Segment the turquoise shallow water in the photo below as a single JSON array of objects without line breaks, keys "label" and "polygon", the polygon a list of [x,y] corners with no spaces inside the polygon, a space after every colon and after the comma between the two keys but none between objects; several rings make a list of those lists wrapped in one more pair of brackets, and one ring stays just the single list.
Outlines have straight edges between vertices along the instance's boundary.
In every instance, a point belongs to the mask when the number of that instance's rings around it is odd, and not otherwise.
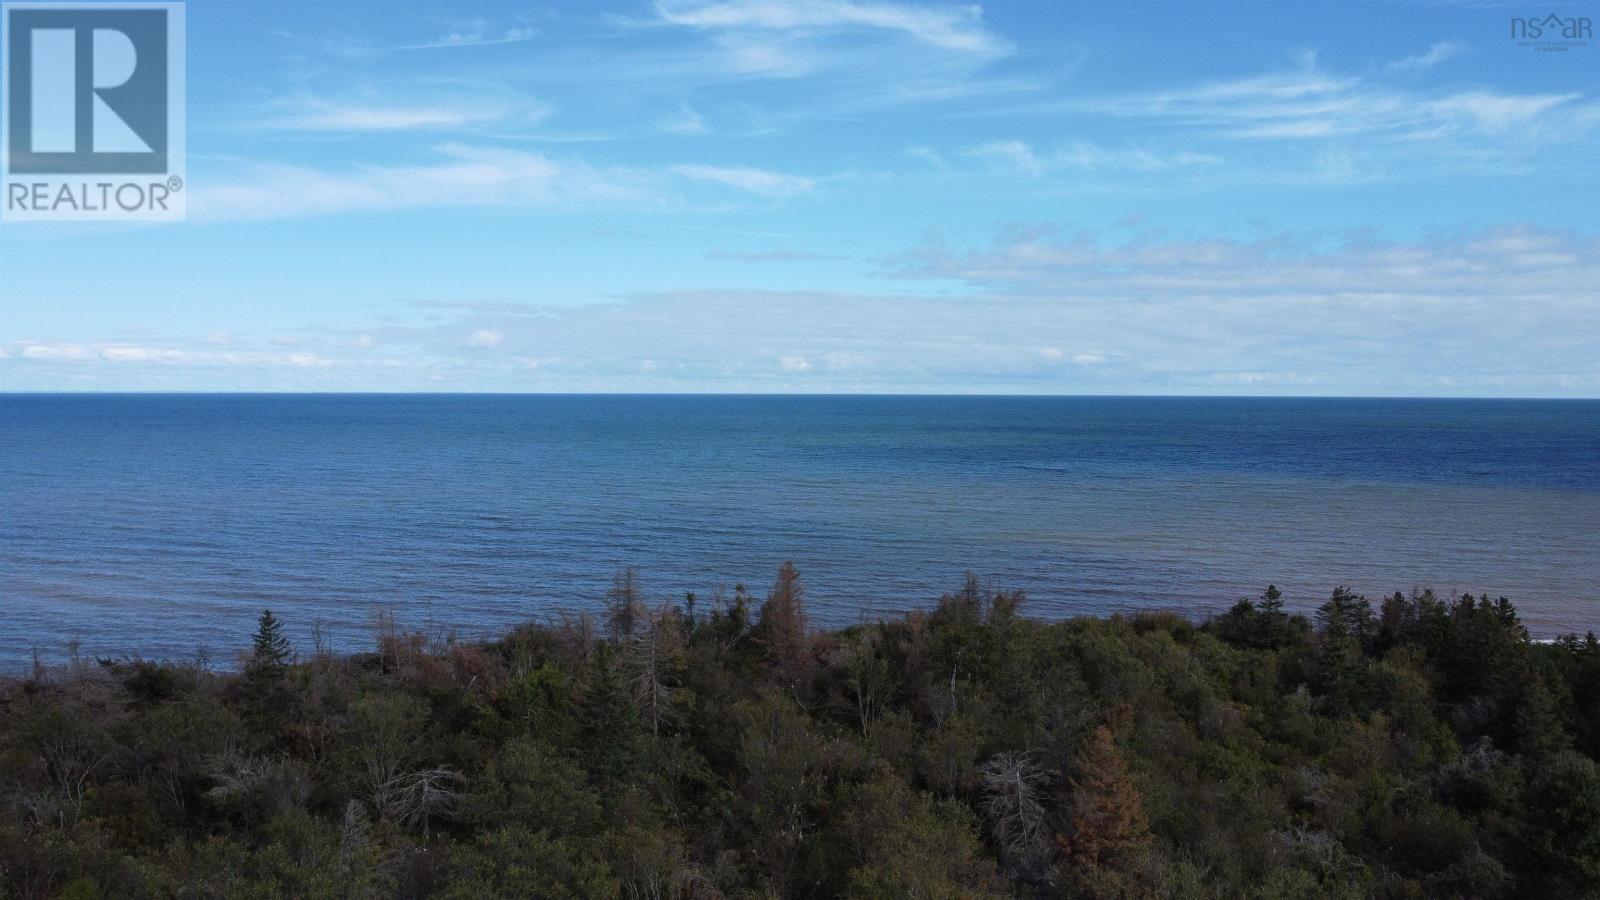
[{"label": "turquoise shallow water", "polygon": [[1536,635],[1600,627],[1600,401],[1311,400],[1307,399],[365,395],[0,395],[0,665],[19,665],[35,646],[56,656],[76,634],[87,652],[185,656],[202,646],[221,656],[242,645],[261,606],[279,611],[302,641],[316,621],[343,647],[365,646],[376,610],[391,605],[403,625],[455,625],[468,634],[599,603],[617,566],[638,566],[648,592],[663,599],[745,583],[764,590],[779,562],[792,557],[807,578],[815,619],[832,625],[928,603],[970,569],[999,586],[1026,588],[1031,614],[1048,618],[1157,607],[1202,614],[1275,582],[1303,609],[1341,583],[1370,594],[1423,587],[1511,596]]}]

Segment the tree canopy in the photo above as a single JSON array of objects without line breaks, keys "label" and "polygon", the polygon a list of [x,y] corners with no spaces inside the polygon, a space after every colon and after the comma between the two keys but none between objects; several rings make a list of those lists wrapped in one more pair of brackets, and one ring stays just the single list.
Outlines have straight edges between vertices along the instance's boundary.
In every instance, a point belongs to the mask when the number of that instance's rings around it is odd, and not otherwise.
[{"label": "tree canopy", "polygon": [[652,600],[632,569],[611,585],[603,627],[583,616],[518,628],[491,642],[466,642],[407,632],[385,618],[372,653],[294,655],[284,622],[264,611],[237,671],[133,659],[81,661],[0,681],[0,897],[52,897],[686,897],[1575,898],[1600,896],[1600,643],[1593,634],[1533,642],[1508,600],[1395,594],[1376,603],[1340,587],[1309,616],[1292,613],[1276,587],[1202,623],[1163,613],[1045,622],[1025,618],[1025,597],[968,581],[921,612],[833,631],[812,630],[800,572],[786,563],[763,603],[742,588],[712,602]]}]

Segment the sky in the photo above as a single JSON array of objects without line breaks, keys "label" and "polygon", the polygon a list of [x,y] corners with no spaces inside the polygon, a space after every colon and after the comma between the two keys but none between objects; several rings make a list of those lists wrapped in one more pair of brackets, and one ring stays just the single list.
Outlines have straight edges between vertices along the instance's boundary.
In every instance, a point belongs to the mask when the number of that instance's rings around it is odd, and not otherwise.
[{"label": "sky", "polygon": [[1512,15],[1600,15],[1600,6],[1430,2],[917,4],[874,0],[668,0],[610,4],[192,1],[187,5],[187,221],[175,223],[0,223],[0,389],[11,391],[377,391],[1199,394],[1597,397],[1600,383],[1600,44],[1542,53],[1509,37]]}]

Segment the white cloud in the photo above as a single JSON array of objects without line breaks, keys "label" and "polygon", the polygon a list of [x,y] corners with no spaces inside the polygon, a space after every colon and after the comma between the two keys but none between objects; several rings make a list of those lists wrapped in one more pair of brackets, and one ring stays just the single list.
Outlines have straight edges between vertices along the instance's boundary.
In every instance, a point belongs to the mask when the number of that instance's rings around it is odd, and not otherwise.
[{"label": "white cloud", "polygon": [[502,332],[489,329],[479,329],[468,335],[463,341],[463,345],[467,347],[484,349],[498,347],[504,340]]},{"label": "white cloud", "polygon": [[[387,312],[364,330],[381,352],[350,345],[349,332],[306,335],[327,354],[219,352],[200,346],[14,342],[5,346],[7,384],[32,367],[77,367],[83,385],[102,366],[106,385],[161,385],[159,372],[230,367],[207,382],[237,389],[291,385],[312,389],[898,391],[1292,393],[1317,394],[1596,395],[1600,384],[1600,237],[1526,227],[1452,233],[1414,241],[1288,233],[1256,238],[1117,238],[1036,230],[1006,234],[987,247],[953,250],[935,243],[887,262],[886,275],[949,281],[961,290],[875,294],[766,290],[677,291],[584,305],[550,303],[426,304]],[[515,347],[516,353],[483,353],[484,346]]]},{"label": "white cloud", "polygon": [[1536,95],[1504,95],[1483,91],[1452,94],[1434,101],[1428,108],[1430,112],[1444,118],[1460,117],[1486,131],[1501,131],[1516,126],[1526,125],[1549,112],[1578,100],[1582,95],[1578,93]]},{"label": "white cloud", "polygon": [[[889,274],[956,280],[964,291],[929,295],[740,290],[672,292],[589,306],[463,309],[461,322],[396,330],[393,343],[430,347],[447,356],[453,328],[491,328],[541,364],[524,388],[670,389],[1017,390],[1253,391],[1287,393],[1579,393],[1600,391],[1600,294],[1600,238],[1525,228],[1463,233],[1412,242],[1286,234],[1254,240],[1149,238],[1109,243],[1093,235],[1059,237],[1041,232],[1006,237],[987,248],[961,252],[934,247],[896,261]],[[638,381],[644,359],[657,364],[654,378]]]},{"label": "white cloud", "polygon": [[387,97],[362,96],[333,100],[316,96],[298,95],[276,101],[267,115],[248,124],[252,127],[273,130],[319,132],[348,132],[459,131],[466,128],[506,122],[528,125],[536,124],[549,116],[552,110],[548,104],[492,86],[483,86],[469,94],[429,97],[399,102]]},{"label": "white cloud", "polygon": [[991,142],[968,148],[964,151],[967,155],[982,159],[1022,174],[1037,176],[1043,173],[1044,168],[1027,143],[1013,140]]},{"label": "white cloud", "polygon": [[990,54],[1004,52],[1009,45],[983,27],[981,6],[973,5],[951,6],[920,6],[883,2],[853,2],[849,0],[668,0],[658,0],[655,9],[661,20],[675,25],[718,30],[749,29],[772,32],[831,29],[873,29],[902,34],[931,47],[967,53]]},{"label": "white cloud", "polygon": [[661,130],[669,133],[683,135],[698,135],[707,133],[708,129],[702,116],[687,106],[682,106],[676,113],[661,120],[658,126]]},{"label": "white cloud", "polygon": [[1050,166],[1085,169],[1120,169],[1136,171],[1152,171],[1216,165],[1224,161],[1221,157],[1213,154],[1188,151],[1165,153],[1136,148],[1109,149],[1084,141],[1077,141],[1054,152],[1049,158]]},{"label": "white cloud", "polygon": [[1588,285],[1600,282],[1600,239],[1534,228],[1509,228],[1409,243],[1379,241],[1358,236],[1329,247],[1325,239],[1283,233],[1251,241],[1220,238],[1107,243],[1090,233],[1061,236],[1045,228],[1010,234],[987,249],[958,253],[936,244],[891,260],[890,271],[901,276],[954,279],[990,291],[1058,296],[1105,295],[1133,298],[1304,297],[1401,301],[1405,297],[1444,302],[1453,296],[1487,299],[1544,296],[1563,311],[1600,312],[1600,299]]},{"label": "white cloud", "polygon": [[966,148],[964,154],[986,162],[998,170],[1035,177],[1065,169],[1094,170],[1123,170],[1149,172],[1219,164],[1224,161],[1217,155],[1194,152],[1157,153],[1139,148],[1109,149],[1084,141],[1078,141],[1052,151],[1040,152],[1025,142],[1014,140],[990,142]]},{"label": "white cloud", "polygon": [[713,182],[748,192],[771,197],[789,196],[809,192],[815,185],[815,181],[810,178],[745,167],[729,167],[705,165],[675,165],[670,170],[681,176],[694,180]]},{"label": "white cloud", "polygon": [[277,366],[308,367],[323,367],[331,364],[329,360],[311,352],[279,353],[240,352],[194,349],[176,346],[148,346],[109,342],[91,345],[75,344],[25,344],[5,348],[5,356],[10,357],[14,348],[17,358],[27,360],[81,364],[108,363],[122,365],[156,364],[194,366],[222,366],[268,368]]},{"label": "white cloud", "polygon": [[[1050,145],[1001,140],[968,148],[969,155],[985,160],[995,171],[1046,175],[1057,171],[1156,172],[1210,189],[1239,185],[1319,185],[1486,174],[1498,177],[1557,166],[1577,172],[1593,170],[1592,138],[1600,128],[1600,98],[1583,91],[1518,91],[1476,86],[1469,88],[1424,84],[1381,66],[1364,78],[1324,72],[1309,58],[1301,68],[1166,89],[1002,103],[969,114],[972,118],[1067,117],[1086,133],[1129,134],[1128,143],[1116,147],[1087,141]],[[1094,189],[1144,189],[1144,180],[1108,179],[1094,181]]]},{"label": "white cloud", "polygon": [[443,161],[417,165],[360,165],[337,170],[281,165],[259,165],[242,178],[194,186],[189,209],[193,219],[249,220],[348,212],[421,208],[464,207],[517,208],[624,202],[646,202],[656,195],[655,185],[642,173],[618,168],[600,170],[578,163],[560,162],[538,153],[450,143],[436,148]]},{"label": "white cloud", "polygon": [[1394,70],[1413,71],[1431,68],[1448,59],[1459,55],[1466,51],[1466,46],[1458,41],[1443,41],[1434,43],[1423,53],[1406,57],[1389,63],[1387,68]]},{"label": "white cloud", "polygon": [[463,23],[444,34],[427,41],[392,48],[398,50],[414,50],[443,49],[510,44],[528,41],[537,36],[537,31],[530,27],[508,27],[495,29],[484,19],[476,18]]},{"label": "white cloud", "polygon": [[377,131],[421,129],[450,129],[495,119],[497,115],[449,107],[391,107],[329,106],[291,118],[280,119],[268,124],[273,127],[301,130]]},{"label": "white cloud", "polygon": [[101,348],[100,353],[101,358],[113,362],[180,362],[193,361],[196,357],[184,351],[175,349],[163,349],[133,346],[113,346]]},{"label": "white cloud", "polygon": [[918,145],[907,148],[908,154],[925,162],[936,170],[943,171],[947,170],[948,166],[941,154],[929,147],[922,145]]},{"label": "white cloud", "polygon": [[92,358],[93,354],[89,349],[77,344],[39,344],[25,343],[16,351],[22,359],[52,361],[72,361]]},{"label": "white cloud", "polygon": [[280,29],[272,32],[275,37],[289,41],[304,50],[348,61],[366,61],[391,53],[409,51],[475,47],[521,43],[533,39],[539,33],[531,27],[516,25],[493,26],[486,19],[475,17],[454,23],[445,31],[426,39],[400,45],[387,45],[369,38],[337,32],[320,31],[313,36]]},{"label": "white cloud", "polygon": [[1478,137],[1559,113],[1566,115],[1570,125],[1586,130],[1595,124],[1594,104],[1580,104],[1581,93],[1504,93],[1485,90],[1459,91],[1403,91],[1351,77],[1335,77],[1310,68],[1300,70],[1206,84],[1194,88],[1099,98],[1073,102],[1077,109],[1120,117],[1158,119],[1204,129],[1227,137],[1280,140],[1362,135],[1407,140]]},{"label": "white cloud", "polygon": [[708,253],[706,258],[747,263],[791,263],[838,259],[841,257],[815,252],[779,249],[779,250],[756,251],[750,252],[716,250]]},{"label": "white cloud", "polygon": [[[854,118],[883,108],[1038,88],[1030,78],[983,79],[975,77],[976,70],[1012,52],[1011,45],[984,27],[981,9],[975,5],[936,5],[848,0],[658,0],[653,19],[626,23],[654,29],[664,25],[693,30],[703,37],[690,55],[639,56],[635,65],[620,65],[601,77],[636,79],[667,76],[680,85],[747,83],[753,78],[788,79],[810,78],[808,102],[801,108],[760,110],[758,127],[785,128],[798,119]],[[737,108],[718,107],[727,116],[741,113]]]}]

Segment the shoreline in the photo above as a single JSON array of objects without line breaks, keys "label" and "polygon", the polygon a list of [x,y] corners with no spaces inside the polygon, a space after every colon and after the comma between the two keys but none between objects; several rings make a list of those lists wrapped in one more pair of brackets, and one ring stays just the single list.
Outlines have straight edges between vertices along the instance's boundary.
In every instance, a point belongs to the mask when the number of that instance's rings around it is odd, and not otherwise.
[{"label": "shoreline", "polygon": [[[435,645],[489,645],[520,629],[557,629],[574,620],[604,615],[603,603],[596,601],[586,604],[555,607],[538,616],[497,623],[435,622],[428,613],[422,622],[409,621],[393,604],[373,608],[366,626],[346,625],[341,631],[349,637],[334,638],[335,629],[316,619],[309,626],[295,621],[292,608],[279,608],[297,646],[327,645],[317,656],[358,657],[370,653],[384,627],[426,636]],[[233,672],[242,667],[249,648],[244,644],[196,647],[186,651],[147,653],[137,648],[107,651],[83,648],[81,635],[61,640],[57,646],[36,645],[13,660],[0,660],[0,678],[25,676],[29,669],[58,667],[76,662],[153,663],[178,666],[195,665],[216,672]],[[1200,628],[1224,615],[1236,600],[1199,608],[1174,608],[1151,604],[1106,613],[1092,612],[1056,617],[1027,617],[1038,624],[1137,618],[1174,618]],[[939,599],[886,607],[880,603],[862,613],[855,623],[819,625],[818,633],[837,633],[868,625],[879,625],[934,611]],[[1591,627],[1528,635],[1530,643],[1553,645],[1600,629],[1600,622]],[[1287,612],[1310,621],[1319,603],[1304,600],[1284,606]],[[1413,601],[1422,596],[1438,596],[1430,589],[1415,589],[1402,595]],[[1462,595],[1476,600],[1491,595],[1466,592]],[[1369,602],[1380,603],[1402,592],[1394,592]],[[682,600],[660,602],[682,608]],[[715,597],[698,602],[713,604],[719,602]],[[253,615],[234,617],[244,621],[253,620]],[[1443,595],[1448,603],[1461,598]],[[1513,601],[1503,595],[1496,600]]]},{"label": "shoreline", "polygon": [[973,897],[1584,896],[1600,861],[1600,639],[1532,642],[1509,601],[1394,595],[1374,604],[1341,588],[1309,618],[1287,612],[1275,587],[1199,624],[1164,613],[1044,622],[1026,618],[1027,597],[968,580],[929,609],[835,631],[810,628],[805,581],[786,563],[762,598],[742,589],[720,603],[649,604],[631,569],[616,576],[603,614],[511,629],[492,642],[439,642],[386,621],[371,652],[348,655],[294,647],[277,615],[263,611],[240,671],[136,660],[89,662],[0,679],[0,783],[17,802],[0,808],[0,873],[23,873],[26,896],[166,896],[200,883],[223,895],[508,897],[736,896]]}]

